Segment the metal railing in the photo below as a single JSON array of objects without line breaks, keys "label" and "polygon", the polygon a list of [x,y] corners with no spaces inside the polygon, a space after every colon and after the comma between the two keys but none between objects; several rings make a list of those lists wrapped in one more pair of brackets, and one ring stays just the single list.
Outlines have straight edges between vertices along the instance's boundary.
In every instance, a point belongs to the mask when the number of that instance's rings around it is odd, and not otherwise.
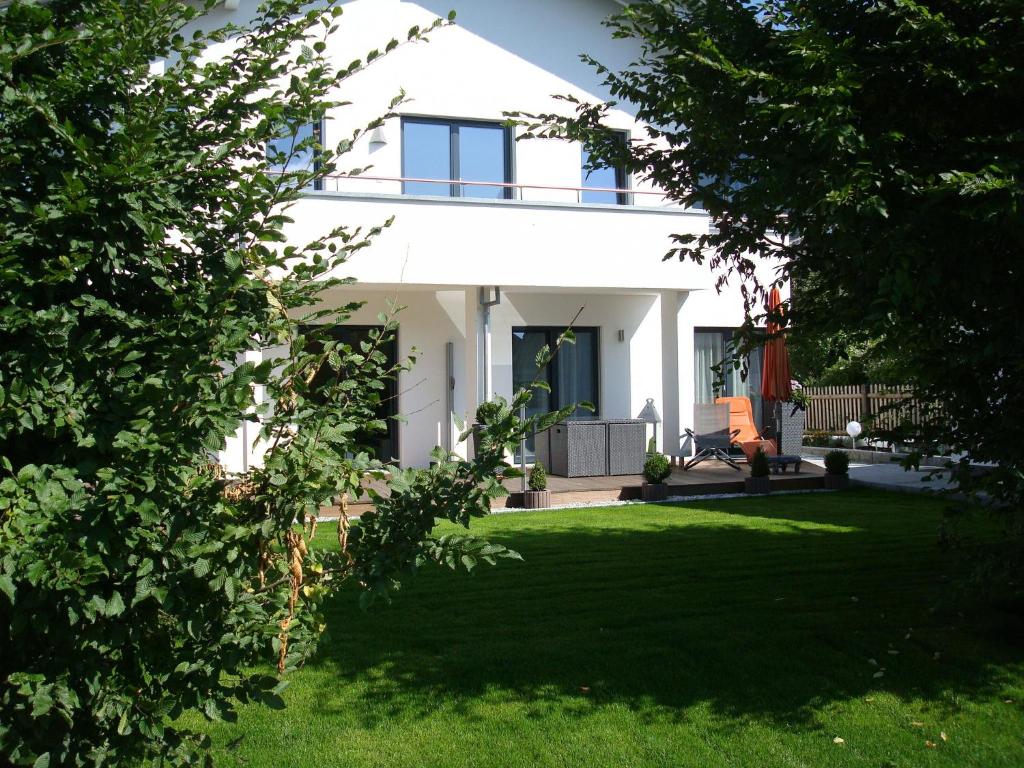
[{"label": "metal railing", "polygon": [[[635,206],[635,198],[640,197],[644,199],[659,200],[661,205],[651,204],[642,207],[680,207],[677,202],[669,200],[665,194],[657,191],[622,188],[565,186],[545,184],[533,184],[412,177],[367,175],[336,174],[325,176],[323,188],[329,191],[344,191],[340,182],[361,181],[404,183],[423,183],[437,185],[507,189],[512,190],[512,199],[523,200],[522,190],[538,190],[556,192],[573,192],[578,204],[584,203],[583,196],[587,192],[614,193],[617,200],[625,200],[614,204],[626,206]],[[530,198],[528,202],[543,202]],[[550,202],[567,202],[564,200],[555,200]],[[450,197],[439,193],[438,197]]]}]

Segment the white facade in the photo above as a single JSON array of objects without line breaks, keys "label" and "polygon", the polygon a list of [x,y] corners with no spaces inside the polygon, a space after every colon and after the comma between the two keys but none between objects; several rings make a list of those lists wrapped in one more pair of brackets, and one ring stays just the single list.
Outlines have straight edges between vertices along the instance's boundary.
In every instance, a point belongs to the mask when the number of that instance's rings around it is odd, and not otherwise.
[{"label": "white facade", "polygon": [[[358,278],[358,286],[324,296],[327,302],[367,301],[351,323],[373,325],[390,296],[408,307],[400,316],[399,357],[418,349],[418,364],[399,381],[399,410],[408,420],[399,430],[398,453],[403,466],[424,466],[434,445],[449,445],[464,455],[468,446],[454,444],[456,416],[470,421],[478,403],[494,394],[512,395],[512,328],[565,326],[583,306],[576,326],[598,329],[599,417],[633,418],[651,397],[664,418],[658,441],[669,452],[679,451],[681,430],[690,424],[694,398],[694,328],[740,326],[744,309],[736,286],[718,294],[709,267],[662,259],[674,234],[706,232],[707,215],[669,204],[657,191],[629,179],[630,205],[580,204],[581,146],[557,140],[515,141],[511,159],[512,200],[402,195],[403,138],[401,118],[391,120],[373,137],[363,136],[346,160],[354,167],[372,165],[368,179],[328,178],[323,191],[312,192],[292,209],[288,238],[302,244],[338,224],[368,227],[395,216],[394,224],[346,266],[346,275]],[[416,25],[425,26],[454,6],[458,14],[456,25],[433,31],[430,42],[401,47],[346,83],[343,96],[354,104],[326,120],[324,142],[331,145],[385,109],[390,98],[403,88],[409,100],[397,110],[404,117],[502,121],[504,111],[544,112],[567,108],[550,96],[569,92],[588,99],[606,99],[594,70],[577,59],[585,51],[611,67],[626,65],[637,53],[629,41],[613,40],[600,22],[619,6],[609,0],[443,0],[356,0],[345,4],[339,32],[330,50],[340,67]],[[230,444],[222,459],[230,469],[239,470],[259,459],[241,436]],[[611,114],[608,125],[640,137],[644,129],[627,110]],[[485,334],[481,292],[501,299],[490,311],[490,335]],[[448,397],[447,344],[453,352],[454,393]],[[251,11],[244,0],[238,10],[217,10],[226,17]]]}]

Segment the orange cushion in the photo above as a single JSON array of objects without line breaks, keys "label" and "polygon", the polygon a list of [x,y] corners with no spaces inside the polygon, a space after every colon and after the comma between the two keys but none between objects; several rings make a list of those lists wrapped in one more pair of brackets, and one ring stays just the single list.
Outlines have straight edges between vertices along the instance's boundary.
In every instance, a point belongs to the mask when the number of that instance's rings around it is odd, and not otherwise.
[{"label": "orange cushion", "polygon": [[720,397],[715,400],[715,404],[729,404],[729,432],[740,430],[734,439],[734,443],[740,443],[759,440],[761,436],[753,420],[752,408],[750,398],[743,396],[731,396],[727,397]]},{"label": "orange cushion", "polygon": [[752,461],[757,449],[760,448],[769,456],[777,454],[778,450],[775,441],[771,439],[763,440],[755,440],[745,441],[740,443],[740,447],[747,459],[748,463]]}]

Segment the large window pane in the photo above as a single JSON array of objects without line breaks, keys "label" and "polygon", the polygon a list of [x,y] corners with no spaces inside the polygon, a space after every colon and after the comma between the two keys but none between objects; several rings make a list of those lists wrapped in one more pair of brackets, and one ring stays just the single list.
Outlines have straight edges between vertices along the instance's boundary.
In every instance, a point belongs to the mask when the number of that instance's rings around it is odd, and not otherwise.
[{"label": "large window pane", "polygon": [[[576,333],[576,344],[564,344],[558,352],[556,365],[558,380],[557,390],[560,402],[559,407],[587,402],[596,406],[598,397],[597,346],[598,342],[596,330],[579,329]],[[594,418],[593,414],[588,410],[578,407],[571,418]]]},{"label": "large window pane", "polygon": [[[585,188],[590,187],[613,189],[619,189],[619,174],[616,168],[596,168],[588,171],[589,154],[585,148],[582,151],[581,163],[582,167],[582,175],[581,186]],[[586,203],[609,204],[619,204],[621,195],[615,192],[584,189],[581,194],[581,200]]]},{"label": "large window pane", "polygon": [[[451,172],[451,126],[446,123],[431,123],[406,121],[403,125],[402,137],[403,141],[403,177],[414,178],[447,180],[454,178]],[[451,187],[450,183],[434,184],[427,182],[407,182],[402,186],[405,194],[438,195],[447,196],[451,195]]]},{"label": "large window pane", "polygon": [[404,178],[451,180],[455,183],[433,183],[429,181],[405,181],[403,191],[407,194],[416,194],[497,199],[512,197],[510,188],[490,185],[458,184],[458,180],[478,182],[510,183],[510,155],[508,130],[499,124],[409,118],[403,121],[403,174]]},{"label": "large window pane", "polygon": [[[376,418],[386,422],[386,431],[358,429],[353,433],[353,439],[360,450],[366,450],[373,456],[383,461],[397,460],[399,444],[398,437],[398,383],[394,377],[384,381],[384,389],[365,393],[373,405]],[[375,341],[383,329],[379,326],[337,325],[329,329],[328,333],[333,340],[349,346],[354,352],[361,352],[361,343]],[[311,383],[314,390],[332,379],[344,380],[357,372],[348,366],[336,371],[325,364],[315,375]],[[385,354],[387,367],[394,367],[398,361],[396,337],[380,343],[378,348]],[[315,340],[310,346],[311,351],[322,352],[322,346]]]},{"label": "large window pane", "polygon": [[[606,191],[609,190],[621,190],[627,188],[627,176],[624,167],[620,166],[610,167],[588,168],[591,156],[585,146],[581,149],[581,185],[584,189],[581,193],[580,200],[585,203],[625,205],[629,203],[629,196],[627,192]],[[625,146],[628,136],[624,133],[618,133],[617,138]]]},{"label": "large window pane", "polygon": [[[506,178],[506,157],[505,130],[499,126],[459,125],[458,130],[459,162],[459,179],[466,181],[483,181],[504,182]],[[461,196],[497,199],[505,197],[505,187],[488,187],[473,185],[461,185]]]},{"label": "large window pane", "polygon": [[[267,145],[266,154],[270,171],[282,173],[288,172],[313,171],[316,167],[318,151],[316,146],[321,140],[321,129],[319,124],[308,123],[298,126],[294,135],[290,134],[273,139]],[[319,179],[311,186],[320,189]]]},{"label": "large window pane", "polygon": [[[763,425],[762,412],[762,401],[760,390],[762,352],[759,348],[751,352],[747,359],[747,374],[744,379],[742,368],[734,367],[728,345],[734,333],[731,329],[694,331],[695,403],[713,403],[718,396],[745,396],[750,399],[755,422],[759,427]],[[717,381],[714,366],[722,363],[722,381]]]},{"label": "large window pane", "polygon": [[724,394],[721,389],[716,389],[715,382],[716,377],[714,367],[725,359],[725,338],[722,332],[699,332],[695,333],[695,401],[699,404],[706,404],[713,403],[716,397]]}]

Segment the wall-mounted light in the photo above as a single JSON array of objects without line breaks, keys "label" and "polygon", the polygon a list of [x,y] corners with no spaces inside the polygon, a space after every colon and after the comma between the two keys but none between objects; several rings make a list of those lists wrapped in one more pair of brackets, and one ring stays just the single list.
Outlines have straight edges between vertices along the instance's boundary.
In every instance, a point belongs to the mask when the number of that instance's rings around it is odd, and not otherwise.
[{"label": "wall-mounted light", "polygon": [[617,331],[617,339],[620,343],[625,341],[625,334],[624,330],[621,329]]},{"label": "wall-mounted light", "polygon": [[388,144],[386,133],[383,126],[378,126],[369,133],[369,146],[371,150],[378,149],[387,145]]}]

